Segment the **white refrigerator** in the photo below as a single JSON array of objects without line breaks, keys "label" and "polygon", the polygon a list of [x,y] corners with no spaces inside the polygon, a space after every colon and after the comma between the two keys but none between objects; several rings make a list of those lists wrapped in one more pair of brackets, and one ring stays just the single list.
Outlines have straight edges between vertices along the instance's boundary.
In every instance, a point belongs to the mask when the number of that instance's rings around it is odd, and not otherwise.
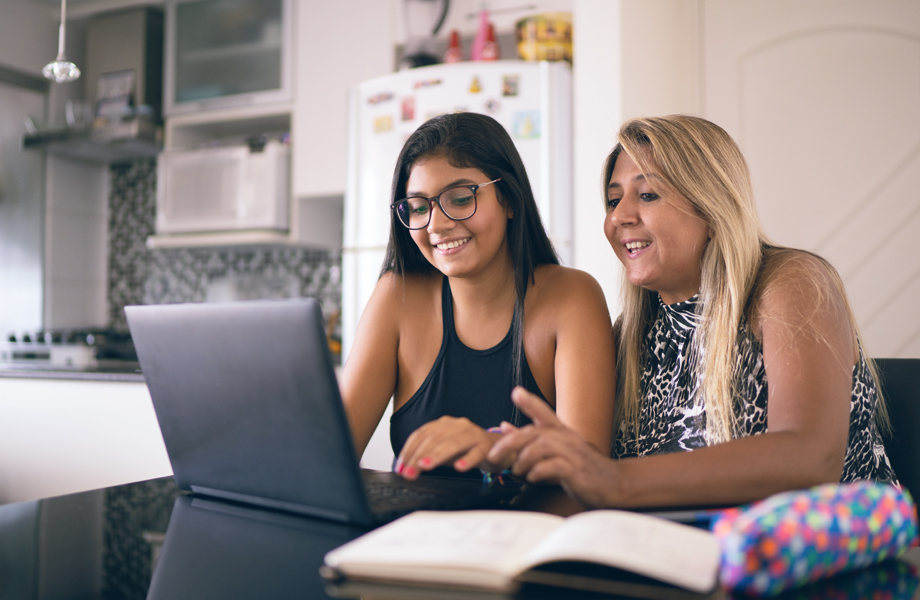
[{"label": "white refrigerator", "polygon": [[[377,282],[388,238],[390,222],[391,183],[397,157],[405,141],[418,126],[436,115],[464,110],[490,115],[506,128],[521,155],[544,224],[563,264],[571,264],[572,240],[572,128],[571,67],[564,62],[495,61],[491,62],[468,62],[411,69],[363,82],[353,89],[350,99],[348,182],[345,195],[342,270],[342,317],[343,361],[347,359],[361,313]],[[393,457],[389,442],[389,419],[392,411],[388,408],[361,461],[365,468],[388,470]]]}]

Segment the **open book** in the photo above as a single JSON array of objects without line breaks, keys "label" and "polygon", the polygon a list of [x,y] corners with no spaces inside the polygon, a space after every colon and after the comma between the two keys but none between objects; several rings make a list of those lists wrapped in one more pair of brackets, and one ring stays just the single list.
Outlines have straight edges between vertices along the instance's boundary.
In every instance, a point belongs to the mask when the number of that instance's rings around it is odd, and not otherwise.
[{"label": "open book", "polygon": [[323,575],[363,581],[415,583],[423,585],[510,591],[527,582],[647,597],[690,597],[709,594],[716,589],[720,560],[720,544],[708,531],[651,516],[616,510],[601,510],[582,513],[566,518],[541,513],[514,511],[415,512],[371,532],[326,554]]}]

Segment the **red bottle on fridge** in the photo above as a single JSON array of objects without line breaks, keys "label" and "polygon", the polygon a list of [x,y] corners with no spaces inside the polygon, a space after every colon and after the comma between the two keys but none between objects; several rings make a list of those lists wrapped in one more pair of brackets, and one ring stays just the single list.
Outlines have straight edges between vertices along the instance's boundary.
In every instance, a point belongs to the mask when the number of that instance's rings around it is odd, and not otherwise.
[{"label": "red bottle on fridge", "polygon": [[463,61],[462,50],[459,39],[459,33],[456,29],[451,32],[449,46],[446,51],[444,57],[444,63],[457,63]]},{"label": "red bottle on fridge", "polygon": [[495,40],[494,27],[492,23],[488,23],[488,30],[485,43],[482,50],[480,60],[485,61],[492,61],[500,59],[500,48]]}]

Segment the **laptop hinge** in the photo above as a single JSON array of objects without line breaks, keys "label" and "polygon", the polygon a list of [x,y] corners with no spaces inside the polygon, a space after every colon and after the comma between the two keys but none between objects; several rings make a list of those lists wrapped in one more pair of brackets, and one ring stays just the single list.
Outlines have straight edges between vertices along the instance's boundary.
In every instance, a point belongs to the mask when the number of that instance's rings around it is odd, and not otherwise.
[{"label": "laptop hinge", "polygon": [[275,509],[344,522],[350,522],[348,514],[344,512],[316,507],[312,507],[294,503],[276,500],[234,492],[225,491],[191,484],[191,490],[199,494],[241,502]]}]

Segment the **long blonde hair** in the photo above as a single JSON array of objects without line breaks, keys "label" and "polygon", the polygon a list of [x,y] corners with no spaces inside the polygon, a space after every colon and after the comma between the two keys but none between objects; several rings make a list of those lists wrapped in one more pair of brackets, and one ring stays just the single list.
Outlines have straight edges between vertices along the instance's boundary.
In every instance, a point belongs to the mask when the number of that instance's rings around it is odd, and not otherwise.
[{"label": "long blonde hair", "polygon": [[[707,444],[725,442],[736,436],[733,404],[739,351],[737,340],[742,319],[749,317],[751,294],[762,279],[764,262],[778,258],[775,247],[767,237],[758,217],[747,163],[735,142],[722,128],[704,119],[686,115],[672,115],[663,117],[632,119],[623,124],[618,135],[618,143],[606,160],[603,188],[605,195],[618,156],[624,151],[644,173],[655,172],[690,202],[696,212],[709,225],[711,237],[702,253],[700,299],[702,306],[701,321],[690,352],[691,363],[702,372],[697,399],[705,403]],[[644,339],[657,311],[656,293],[623,280],[623,309],[616,326],[620,388],[618,392],[617,421],[637,432],[642,399],[640,385]],[[835,270],[823,259],[834,285],[845,299],[843,284]],[[859,336],[852,310],[847,307],[858,344]],[[886,422],[884,404],[879,396],[880,421]],[[877,379],[872,361],[867,361],[873,376]]]}]

